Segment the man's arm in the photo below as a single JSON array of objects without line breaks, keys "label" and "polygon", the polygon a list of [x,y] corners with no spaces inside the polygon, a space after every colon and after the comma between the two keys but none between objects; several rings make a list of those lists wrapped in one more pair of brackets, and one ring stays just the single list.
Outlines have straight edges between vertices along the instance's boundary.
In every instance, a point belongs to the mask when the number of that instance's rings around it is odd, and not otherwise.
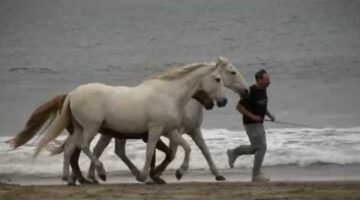
[{"label": "man's arm", "polygon": [[239,102],[237,106],[237,110],[242,114],[250,118],[255,121],[263,121],[263,120],[260,116],[256,115],[255,115],[249,111]]},{"label": "man's arm", "polygon": [[275,121],[276,120],[274,116],[274,115],[271,114],[267,108],[266,116],[268,116],[271,121]]}]

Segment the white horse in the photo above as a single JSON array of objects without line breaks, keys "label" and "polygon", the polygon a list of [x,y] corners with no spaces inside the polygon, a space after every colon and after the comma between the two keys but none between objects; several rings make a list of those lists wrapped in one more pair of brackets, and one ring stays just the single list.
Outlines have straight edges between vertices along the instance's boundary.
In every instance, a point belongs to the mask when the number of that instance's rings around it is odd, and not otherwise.
[{"label": "white horse", "polygon": [[[227,62],[224,58],[219,58],[219,67],[212,73],[204,77],[201,81],[198,90],[205,92],[207,97],[208,101],[216,101],[218,106],[222,107],[226,105],[227,101],[223,92],[223,86],[220,73],[220,69],[222,69],[229,64]],[[126,156],[124,152],[125,148],[126,139],[120,139],[116,138],[116,148],[115,152],[123,161],[127,165],[131,171],[137,178],[139,181],[140,175],[140,171],[132,163]],[[94,155],[98,158],[103,151],[110,142],[113,134],[109,135],[110,134],[102,134],[94,150]],[[95,175],[95,166],[93,162],[92,162],[89,170],[89,174],[88,178],[89,178],[95,182],[97,182]],[[57,148],[52,150],[52,155],[62,153],[64,146],[70,138],[67,138],[64,143]],[[164,181],[159,177],[155,175],[157,183],[164,183]],[[195,100],[194,101],[198,102],[201,107],[202,105],[199,100],[193,98],[189,101]],[[79,178],[79,174],[76,173],[72,176]],[[104,176],[99,178],[103,180],[107,178]],[[216,62],[210,63],[215,66]],[[75,183],[69,183],[69,185],[73,185]],[[117,149],[122,147],[124,150]],[[145,139],[143,138],[135,138],[138,139]],[[118,154],[119,151],[122,154]],[[155,178],[153,175],[151,178]],[[183,122],[184,117],[182,117]],[[130,139],[135,139],[134,137]]]},{"label": "white horse", "polygon": [[103,165],[89,149],[89,145],[101,126],[121,133],[136,134],[148,132],[148,140],[146,152],[146,160],[140,178],[141,181],[149,182],[149,168],[151,159],[153,155],[156,143],[162,134],[168,137],[173,142],[182,146],[185,151],[184,163],[188,162],[190,149],[188,144],[176,130],[180,128],[181,120],[184,112],[184,107],[199,87],[202,78],[216,70],[219,66],[220,61],[215,65],[204,63],[196,63],[172,70],[160,75],[153,79],[146,81],[135,87],[128,87],[120,86],[114,87],[97,83],[83,85],[70,92],[66,98],[61,113],[50,126],[49,130],[41,140],[35,154],[36,156],[41,150],[45,146],[62,132],[70,121],[69,117],[71,112],[73,118],[72,122],[74,126],[74,134],[65,147],[64,156],[64,174],[69,181],[69,159],[74,149],[77,145],[81,145],[81,149],[90,159],[94,163],[99,174],[105,175],[105,171]]},{"label": "white horse", "polygon": [[[219,172],[213,160],[206,144],[203,138],[202,133],[200,128],[203,120],[203,107],[196,99],[191,99],[186,105],[184,115],[181,122],[182,131],[179,133],[189,135],[201,151],[207,162],[211,171],[215,177],[216,180],[226,180]],[[248,85],[247,83],[239,71],[225,58],[219,58],[220,66],[217,70],[225,87],[226,87],[243,97],[248,95]],[[140,177],[140,172],[129,159],[125,156],[125,149],[126,139],[115,139],[115,152],[124,162],[136,177]],[[111,141],[112,137],[108,135],[102,135],[94,149],[95,156],[99,157]],[[167,158],[156,170],[157,176],[160,176],[170,162],[174,159],[178,145],[171,141],[170,146],[172,153],[169,160]],[[202,87],[203,90],[209,94],[209,96],[217,101],[219,106],[218,96],[215,92],[214,87]],[[92,162],[89,168],[88,177],[96,182],[95,173],[95,166]],[[213,77],[209,75],[202,80],[202,85],[206,85],[211,86],[211,82],[213,81]],[[180,168],[176,174],[179,180],[183,175],[184,171],[179,171],[185,168]],[[185,165],[187,169],[188,163],[186,163]]]}]

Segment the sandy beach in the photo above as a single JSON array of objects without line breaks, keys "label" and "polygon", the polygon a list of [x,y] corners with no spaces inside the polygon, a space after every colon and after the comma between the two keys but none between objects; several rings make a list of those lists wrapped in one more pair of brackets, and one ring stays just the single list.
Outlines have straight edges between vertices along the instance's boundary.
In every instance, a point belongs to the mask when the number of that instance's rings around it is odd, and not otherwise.
[{"label": "sandy beach", "polygon": [[6,183],[0,185],[0,199],[328,199],[360,199],[360,175],[358,166],[343,166],[325,165],[303,168],[294,166],[290,167],[288,166],[268,167],[263,170],[272,180],[272,182],[264,183],[250,183],[250,169],[245,169],[223,170],[222,174],[227,178],[227,182],[215,182],[209,171],[205,170],[190,170],[179,183],[175,178],[172,170],[167,171],[162,177],[169,183],[165,185],[146,185],[136,182],[133,176],[124,172],[113,174],[110,173],[106,184],[96,185],[70,186],[66,186],[65,183],[60,181],[60,177],[14,177],[9,183],[4,178],[0,181]]},{"label": "sandy beach", "polygon": [[125,184],[115,184],[93,185],[73,187],[56,185],[40,186],[0,185],[0,198],[3,199],[230,199],[315,199],[360,199],[360,182],[274,182],[257,184],[240,182],[208,183],[194,183],[185,183],[161,185]]}]

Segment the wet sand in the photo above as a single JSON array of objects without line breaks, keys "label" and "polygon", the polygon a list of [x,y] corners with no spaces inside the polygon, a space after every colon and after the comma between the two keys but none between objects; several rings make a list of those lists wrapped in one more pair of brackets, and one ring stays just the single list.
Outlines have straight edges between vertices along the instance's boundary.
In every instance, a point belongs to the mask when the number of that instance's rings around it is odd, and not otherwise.
[{"label": "wet sand", "polygon": [[65,183],[60,181],[60,177],[23,176],[15,177],[13,176],[10,182],[3,176],[0,182],[7,184],[0,184],[0,199],[113,199],[195,199],[199,200],[204,199],[290,199],[360,199],[360,169],[358,165],[344,166],[326,165],[305,167],[287,166],[267,167],[263,169],[264,173],[271,178],[272,182],[264,183],[250,183],[251,169],[237,169],[221,170],[222,174],[227,178],[227,182],[215,182],[213,175],[207,170],[191,170],[183,178],[180,182],[175,179],[173,170],[168,170],[162,177],[169,183],[166,185],[145,185],[141,183],[137,183],[132,175],[127,172],[115,173],[108,173],[108,179],[106,184],[96,185],[74,186],[66,186]]},{"label": "wet sand", "polygon": [[216,183],[196,182],[174,184],[160,185],[126,184],[108,184],[98,185],[76,186],[75,187],[54,185],[42,186],[0,185],[0,198],[3,199],[158,199],[221,199],[299,199],[360,199],[360,182],[281,182],[259,183],[231,182]]}]

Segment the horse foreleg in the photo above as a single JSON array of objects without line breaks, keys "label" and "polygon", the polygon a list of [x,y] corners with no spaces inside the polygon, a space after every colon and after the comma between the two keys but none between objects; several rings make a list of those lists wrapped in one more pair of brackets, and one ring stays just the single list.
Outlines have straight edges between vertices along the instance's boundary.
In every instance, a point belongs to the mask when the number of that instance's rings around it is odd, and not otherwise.
[{"label": "horse foreleg", "polygon": [[115,154],[124,162],[131,172],[136,178],[136,180],[140,181],[140,176],[141,174],[137,167],[130,161],[126,155],[125,144],[126,146],[126,139],[115,139]]},{"label": "horse foreleg", "polygon": [[151,161],[152,161],[156,145],[163,131],[163,127],[161,126],[151,126],[153,127],[149,127],[148,138],[148,140],[146,152],[146,160],[144,165],[143,170],[140,177],[140,181],[148,183],[150,183],[149,174],[149,169]]},{"label": "horse foreleg", "polygon": [[184,159],[182,164],[178,170],[176,172],[176,176],[179,181],[188,168],[189,167],[189,163],[191,150],[190,146],[182,136],[179,132],[178,130],[175,130],[171,132],[170,137],[173,142],[183,147],[184,151]]},{"label": "horse foreleg", "polygon": [[216,178],[216,180],[220,181],[227,180],[221,175],[220,175],[218,170],[212,159],[211,155],[205,142],[202,135],[200,128],[198,128],[193,132],[189,134],[201,151],[207,162],[211,171],[214,175]]},{"label": "horse foreleg", "polygon": [[[96,145],[93,150],[93,153],[96,158],[99,158],[105,149],[109,144],[111,141],[112,137],[105,135],[101,135],[101,136],[98,141]],[[91,180],[96,183],[98,182],[95,176],[95,164],[92,160],[91,162],[88,171],[88,175],[87,177]]]},{"label": "horse foreleg", "polygon": [[[159,174],[156,173],[156,167],[155,169],[156,161],[156,151],[155,149],[154,153],[150,168],[150,176],[153,181],[158,184],[166,184],[165,180],[162,179]],[[156,149],[158,149],[162,151],[166,154],[166,158],[164,159],[168,159],[168,157],[172,156],[170,155],[171,151],[169,147],[167,147],[165,143],[160,139],[159,139],[158,143],[157,141]]]},{"label": "horse foreleg", "polygon": [[[160,177],[161,173],[158,173],[156,166],[155,168],[156,160],[156,152],[155,150],[154,154],[150,169],[150,176],[154,181],[155,182],[159,184],[166,184],[166,182],[161,178]],[[171,156],[171,150],[160,138],[155,148],[165,153],[166,156],[164,160],[161,164],[166,164],[166,165],[172,161]]]},{"label": "horse foreleg", "polygon": [[[170,145],[169,149],[164,143],[160,144],[163,147],[161,147],[165,153],[166,150],[166,156],[162,163],[158,166],[156,167],[155,172],[156,175],[159,176],[164,172],[167,167],[174,159],[178,148],[178,144],[171,140],[170,141]],[[158,144],[159,146],[159,143]]]}]

